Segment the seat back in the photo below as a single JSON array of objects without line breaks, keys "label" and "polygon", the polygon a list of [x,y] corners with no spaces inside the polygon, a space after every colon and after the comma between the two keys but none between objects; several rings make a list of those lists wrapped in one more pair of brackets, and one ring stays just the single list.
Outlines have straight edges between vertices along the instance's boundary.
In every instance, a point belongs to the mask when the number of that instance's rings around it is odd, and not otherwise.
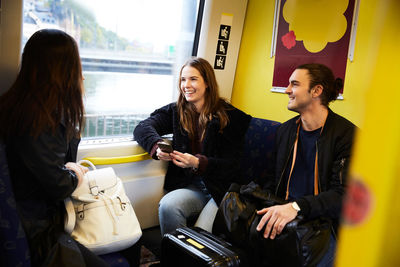
[{"label": "seat back", "polygon": [[276,131],[280,123],[275,121],[258,118],[252,118],[245,136],[245,143],[243,157],[241,163],[244,176],[247,180],[247,182],[256,181],[267,173],[273,171],[274,167],[272,163]]},{"label": "seat back", "polygon": [[30,256],[29,249],[25,234],[20,221],[19,217],[17,213],[15,200],[9,175],[8,167],[5,152],[5,146],[0,141],[0,266],[30,266]]}]

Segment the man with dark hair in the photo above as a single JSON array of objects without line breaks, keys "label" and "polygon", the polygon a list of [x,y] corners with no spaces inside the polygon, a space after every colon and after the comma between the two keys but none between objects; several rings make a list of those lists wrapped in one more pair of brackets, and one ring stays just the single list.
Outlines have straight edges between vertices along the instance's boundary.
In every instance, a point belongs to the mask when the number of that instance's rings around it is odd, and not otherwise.
[{"label": "man with dark hair", "polygon": [[332,266],[336,241],[336,233],[341,210],[342,197],[344,193],[345,182],[355,127],[351,122],[336,114],[328,108],[329,103],[336,99],[343,85],[343,81],[339,78],[335,79],[331,70],[326,66],[319,64],[307,64],[297,67],[290,77],[288,86],[285,92],[289,97],[288,109],[300,114],[282,124],[277,132],[276,141],[276,155],[275,180],[269,189],[278,196],[289,200],[288,204],[272,206],[258,211],[258,215],[263,215],[256,229],[261,232],[265,225],[264,238],[274,239],[276,235],[279,235],[287,223],[295,219],[297,215],[302,215],[306,220],[321,217],[328,217],[332,219],[334,227],[332,232],[330,248],[321,261],[317,266]]}]

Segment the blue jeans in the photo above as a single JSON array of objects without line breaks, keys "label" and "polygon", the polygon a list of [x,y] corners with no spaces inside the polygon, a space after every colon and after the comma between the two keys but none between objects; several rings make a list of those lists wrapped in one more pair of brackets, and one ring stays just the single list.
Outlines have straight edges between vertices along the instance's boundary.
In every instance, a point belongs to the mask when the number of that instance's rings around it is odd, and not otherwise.
[{"label": "blue jeans", "polygon": [[207,203],[211,198],[211,196],[208,192],[203,182],[199,179],[192,184],[185,188],[177,189],[166,194],[159,202],[159,211],[158,209],[161,234],[163,235],[176,229],[187,225],[187,220],[191,218],[195,219],[200,213]]},{"label": "blue jeans", "polygon": [[334,262],[336,249],[336,239],[332,233],[330,239],[329,247],[327,251],[321,260],[317,265],[317,267],[332,267]]}]

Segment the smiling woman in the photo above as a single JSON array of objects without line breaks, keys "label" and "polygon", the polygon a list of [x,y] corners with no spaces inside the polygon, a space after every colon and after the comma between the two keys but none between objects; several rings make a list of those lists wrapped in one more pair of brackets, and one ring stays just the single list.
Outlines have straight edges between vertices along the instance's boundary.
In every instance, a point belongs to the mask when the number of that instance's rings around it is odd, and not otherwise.
[{"label": "smiling woman", "polygon": [[[185,225],[192,219],[196,219],[204,207],[208,207],[203,219],[199,219],[196,225],[210,232],[217,209],[216,202],[219,203],[231,182],[241,182],[239,159],[244,142],[244,135],[251,117],[224,101],[219,95],[219,91],[214,71],[210,64],[204,59],[196,57],[190,59],[182,66],[179,78],[180,88],[178,101],[162,107],[153,112],[150,117],[140,122],[134,131],[135,140],[155,159],[169,162],[168,170],[165,179],[164,187],[168,192],[161,200],[159,204],[159,217],[161,232],[163,234]],[[170,152],[163,152],[158,145],[162,135],[173,133],[172,145],[174,150]]]}]

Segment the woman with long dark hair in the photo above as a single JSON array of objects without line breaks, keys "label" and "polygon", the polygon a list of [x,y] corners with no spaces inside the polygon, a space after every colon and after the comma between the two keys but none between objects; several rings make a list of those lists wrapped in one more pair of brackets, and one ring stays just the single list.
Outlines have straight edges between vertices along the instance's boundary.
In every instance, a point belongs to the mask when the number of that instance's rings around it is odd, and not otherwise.
[{"label": "woman with long dark hair", "polygon": [[[215,203],[219,203],[232,182],[237,182],[241,179],[239,162],[244,142],[244,136],[251,117],[229,104],[219,96],[218,87],[214,71],[210,64],[204,59],[196,57],[190,59],[182,66],[179,76],[179,96],[178,100],[155,111],[135,128],[134,133],[135,140],[156,159],[169,161],[164,187],[168,192],[161,200],[159,204],[159,219],[162,234],[169,232],[181,226],[185,226],[188,220],[196,219],[205,206],[210,206],[210,213],[203,217],[197,226],[211,231],[213,221],[217,209]],[[174,152],[163,152],[157,143],[163,140],[161,136],[173,133],[172,147]]]},{"label": "woman with long dark hair", "polygon": [[106,266],[106,263],[83,246],[75,241],[64,232],[64,215],[65,211],[63,200],[71,194],[82,180],[87,169],[75,163],[84,117],[82,69],[77,45],[73,38],[63,31],[52,29],[39,30],[29,39],[24,48],[20,70],[15,82],[7,92],[0,97],[0,136],[6,145],[6,154],[18,211],[27,237],[31,254],[31,262],[33,266]]}]

